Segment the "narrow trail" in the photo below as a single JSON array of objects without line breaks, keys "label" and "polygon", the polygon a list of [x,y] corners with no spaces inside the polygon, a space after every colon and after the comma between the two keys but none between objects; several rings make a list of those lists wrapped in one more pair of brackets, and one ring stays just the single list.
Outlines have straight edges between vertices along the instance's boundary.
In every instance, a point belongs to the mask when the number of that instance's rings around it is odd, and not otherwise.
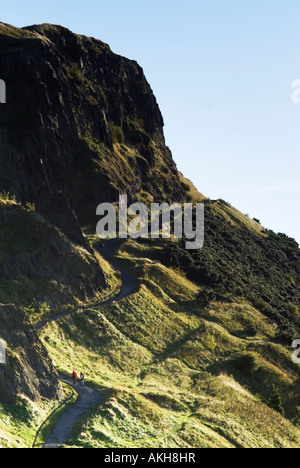
[{"label": "narrow trail", "polygon": [[[43,448],[57,448],[65,443],[71,434],[75,425],[84,415],[91,408],[97,403],[102,403],[101,395],[99,391],[88,386],[81,387],[78,382],[76,389],[78,397],[75,403],[67,408],[59,417],[56,423],[53,427],[50,435],[43,446]],[[102,252],[98,250],[102,257],[110,263],[114,268],[120,272],[121,276],[121,290],[115,297],[83,310],[74,310],[47,320],[43,320],[35,325],[36,331],[42,328],[47,324],[73,315],[77,313],[84,313],[85,310],[102,307],[111,303],[120,301],[130,296],[138,291],[139,284],[136,277],[130,273],[127,269],[113,261],[112,258],[120,246],[120,240],[104,241],[105,248]],[[72,378],[61,376],[60,380],[68,385],[73,386]]]},{"label": "narrow trail", "polygon": [[[87,411],[93,407],[96,403],[100,404],[102,400],[100,392],[93,388],[86,386],[80,386],[79,381],[75,387],[78,397],[75,403],[67,408],[59,417],[56,423],[53,427],[50,435],[43,446],[43,448],[57,448],[65,443],[71,434],[76,422],[82,418]],[[61,377],[60,380],[65,383],[71,386],[73,385],[72,379]]]},{"label": "narrow trail", "polygon": [[96,248],[97,252],[106,260],[117,270],[121,273],[121,289],[119,293],[115,296],[107,300],[98,303],[83,309],[78,309],[72,310],[62,314],[46,319],[34,324],[34,328],[37,330],[44,328],[48,324],[60,320],[60,319],[69,317],[78,313],[82,313],[87,310],[96,309],[104,306],[112,304],[111,303],[120,301],[132,295],[138,291],[139,285],[136,277],[130,273],[127,269],[122,266],[118,264],[112,259],[114,255],[117,251],[120,246],[120,242],[118,239],[114,240],[104,241],[105,247],[104,251],[100,251],[100,250]]}]

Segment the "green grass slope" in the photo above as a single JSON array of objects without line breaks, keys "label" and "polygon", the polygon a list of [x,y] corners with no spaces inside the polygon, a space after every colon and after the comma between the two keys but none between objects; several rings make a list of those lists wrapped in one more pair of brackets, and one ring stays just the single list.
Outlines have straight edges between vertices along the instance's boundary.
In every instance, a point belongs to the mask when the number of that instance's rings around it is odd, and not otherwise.
[{"label": "green grass slope", "polygon": [[14,304],[21,307],[27,307],[35,303],[47,303],[49,307],[56,309],[85,304],[89,301],[99,300],[106,285],[106,281],[99,262],[91,250],[73,243],[57,228],[48,222],[34,210],[34,205],[22,206],[13,199],[9,198],[8,194],[0,195],[0,304]]},{"label": "green grass slope", "polygon": [[[298,368],[291,361],[291,351],[275,340],[276,324],[272,322],[244,298],[211,302],[208,307],[203,307],[197,300],[198,287],[179,272],[168,268],[150,258],[156,255],[157,246],[152,248],[130,241],[123,244],[118,260],[132,269],[139,278],[141,286],[138,292],[125,300],[97,310],[91,310],[48,325],[41,333],[41,338],[59,371],[69,374],[74,368],[85,373],[88,382],[103,390],[104,404],[88,416],[88,429],[82,433],[79,425],[68,442],[68,446],[78,447],[299,447],[298,408],[300,401]],[[285,416],[274,410],[276,398],[284,407]]]},{"label": "green grass slope", "polygon": [[[36,213],[33,204],[22,205],[17,203],[16,199],[5,192],[0,194],[0,339],[5,341],[7,364],[0,364],[0,447],[27,447],[31,445],[40,424],[58,403],[63,394],[57,373],[45,349],[32,326],[39,318],[49,314],[62,312],[66,308],[74,308],[97,302],[119,289],[119,280],[108,263],[94,256],[92,250],[71,243],[62,232]],[[106,281],[102,272],[101,265],[105,271]],[[103,289],[106,282],[108,287]]]}]

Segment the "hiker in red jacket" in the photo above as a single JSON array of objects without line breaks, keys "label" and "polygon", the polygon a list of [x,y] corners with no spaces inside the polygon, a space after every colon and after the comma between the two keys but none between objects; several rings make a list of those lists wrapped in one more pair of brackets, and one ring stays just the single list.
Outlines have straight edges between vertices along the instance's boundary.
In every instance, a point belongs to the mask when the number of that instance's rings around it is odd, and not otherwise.
[{"label": "hiker in red jacket", "polygon": [[73,370],[72,376],[74,387],[76,385],[77,373],[74,371]]}]

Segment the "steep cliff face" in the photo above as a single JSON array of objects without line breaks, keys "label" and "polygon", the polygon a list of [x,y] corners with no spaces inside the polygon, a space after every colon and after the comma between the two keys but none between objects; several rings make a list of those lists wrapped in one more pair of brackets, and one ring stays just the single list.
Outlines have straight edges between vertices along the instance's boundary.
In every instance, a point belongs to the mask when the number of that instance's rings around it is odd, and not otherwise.
[{"label": "steep cliff face", "polygon": [[44,346],[41,343],[34,329],[27,324],[25,314],[19,309],[13,306],[0,306],[0,336],[5,340],[7,360],[6,364],[0,364],[0,402],[14,403],[19,394],[23,394],[27,396],[32,400],[37,401],[43,398],[53,399],[58,398],[62,395],[62,390],[59,383],[58,374],[53,365]]},{"label": "steep cliff face", "polygon": [[[114,397],[96,416],[96,433],[89,438],[76,437],[76,443],[100,446],[98,429],[111,420],[113,429],[100,439],[111,446],[120,443],[120,427],[125,428],[124,446],[136,442],[137,430],[148,437],[144,445],[153,444],[155,432],[159,432],[158,446],[175,441],[176,446],[273,446],[298,445],[299,432],[262,403],[277,409],[270,395],[272,387],[280,389],[287,416],[299,423],[299,370],[291,361],[291,342],[300,332],[300,256],[298,243],[286,236],[275,234],[221,200],[207,200],[179,173],[164,140],[162,116],[152,91],[138,63],[113,54],[109,46],[95,39],[77,35],[62,27],[47,24],[20,29],[0,23],[0,78],[6,81],[7,103],[0,106],[0,336],[7,345],[7,363],[0,366],[0,402],[16,402],[21,393],[33,400],[60,398],[61,394],[59,379],[48,353],[61,371],[68,373],[73,366],[80,369],[83,361],[95,385],[116,389]],[[96,226],[96,208],[100,202],[117,202],[120,193],[126,193],[131,201],[205,202],[205,244],[202,250],[186,251],[185,241],[149,240],[124,243],[118,255],[134,268],[141,284],[139,292],[125,301],[69,317],[65,330],[53,321],[41,334],[46,351],[30,322],[36,322],[44,301],[53,309],[97,298],[106,285],[106,279],[82,233],[82,227]],[[101,357],[101,366],[95,366],[95,356]],[[128,427],[123,426],[125,412]]]},{"label": "steep cliff face", "polygon": [[42,396],[53,398],[61,394],[56,372],[35,333],[27,323],[28,318],[20,308],[35,302],[47,302],[52,308],[96,297],[105,287],[106,281],[100,267],[82,234],[82,227],[96,223],[96,208],[100,202],[118,201],[119,193],[126,193],[130,200],[185,201],[184,187],[163,136],[163,120],[155,98],[141,68],[137,63],[114,54],[107,45],[95,39],[79,36],[60,26],[42,25],[20,29],[0,23],[0,78],[6,82],[6,104],[0,106],[0,303],[5,304],[0,310],[0,336],[6,341],[8,348],[8,363],[1,368],[0,401],[14,400],[17,394],[22,393],[35,400]]},{"label": "steep cliff face", "polygon": [[7,104],[0,109],[0,180],[0,191],[4,189],[16,195],[19,200],[35,202],[38,211],[64,231],[74,242],[83,243],[79,224],[88,224],[95,221],[95,211],[98,204],[104,201],[116,201],[120,192],[125,193],[132,199],[155,196],[158,200],[184,200],[184,191],[169,149],[165,146],[163,134],[163,120],[155,98],[140,66],[135,62],[113,54],[107,45],[95,39],[77,35],[62,27],[49,25],[32,26],[21,30],[0,23],[0,76],[7,84]]}]

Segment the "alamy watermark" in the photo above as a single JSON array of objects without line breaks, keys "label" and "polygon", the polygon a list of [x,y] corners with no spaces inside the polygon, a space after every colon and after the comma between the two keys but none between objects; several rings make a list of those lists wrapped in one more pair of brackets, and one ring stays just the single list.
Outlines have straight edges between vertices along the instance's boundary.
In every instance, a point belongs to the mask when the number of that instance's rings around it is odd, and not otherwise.
[{"label": "alamy watermark", "polygon": [[293,352],[292,356],[292,360],[294,364],[300,364],[300,356],[299,358],[300,350],[300,339],[296,339],[298,340],[294,340],[292,344],[292,348],[297,349]]},{"label": "alamy watermark", "polygon": [[127,195],[120,195],[118,209],[111,203],[103,203],[98,206],[96,214],[102,217],[98,223],[96,230],[98,237],[102,239],[113,238],[127,239],[149,238],[153,239],[164,238],[171,238],[172,233],[175,239],[187,239],[185,243],[186,249],[190,250],[203,248],[204,242],[204,204],[196,203],[197,204],[187,203],[184,204],[174,203],[170,205],[166,203],[152,203],[150,209],[143,203],[133,203],[128,208],[128,199]]},{"label": "alamy watermark", "polygon": [[295,104],[299,104],[300,102],[300,79],[297,79],[292,82],[292,88],[294,88],[294,90],[292,94],[292,102]]},{"label": "alamy watermark", "polygon": [[6,364],[6,347],[5,343],[3,339],[0,339],[0,364]]},{"label": "alamy watermark", "polygon": [[0,79],[0,104],[5,104],[6,102],[6,85],[5,81]]},{"label": "alamy watermark", "polygon": [[[292,83],[292,87],[294,90],[291,96],[292,101],[295,105],[300,103],[300,79],[295,79]],[[300,352],[300,339],[298,339],[293,341],[292,346],[295,350],[292,354],[291,359],[292,357],[292,362],[295,364],[300,364],[300,356],[299,358]]]}]

